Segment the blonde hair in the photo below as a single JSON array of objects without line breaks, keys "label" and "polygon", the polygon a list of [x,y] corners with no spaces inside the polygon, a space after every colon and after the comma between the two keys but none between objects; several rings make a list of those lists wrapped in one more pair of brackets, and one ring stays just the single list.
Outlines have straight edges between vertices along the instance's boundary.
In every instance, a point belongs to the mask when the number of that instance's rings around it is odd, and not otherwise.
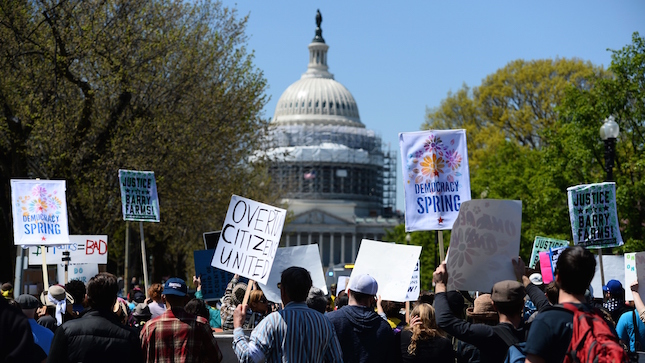
[{"label": "blonde hair", "polygon": [[411,318],[417,316],[421,318],[420,324],[411,327],[409,326],[404,329],[412,331],[411,341],[407,350],[410,355],[415,355],[417,343],[418,341],[423,340],[432,339],[436,337],[445,337],[445,333],[439,329],[436,323],[434,307],[426,303],[423,303],[416,306],[413,310],[410,315]]},{"label": "blonde hair", "polygon": [[262,291],[258,289],[254,290],[253,290],[250,292],[248,304],[250,305],[253,304],[253,305],[257,304],[261,300],[264,295]]},{"label": "blonde hair", "polygon": [[159,283],[153,283],[148,289],[148,296],[154,301],[160,301],[163,290],[163,286]]}]

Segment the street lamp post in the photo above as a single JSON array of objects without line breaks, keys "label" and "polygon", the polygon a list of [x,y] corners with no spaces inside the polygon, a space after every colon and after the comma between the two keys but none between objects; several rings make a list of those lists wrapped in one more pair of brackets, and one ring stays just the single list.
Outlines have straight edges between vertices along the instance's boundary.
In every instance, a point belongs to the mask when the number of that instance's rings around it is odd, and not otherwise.
[{"label": "street lamp post", "polygon": [[[615,150],[616,140],[619,134],[619,126],[613,116],[608,116],[604,121],[600,129],[600,136],[605,145],[604,155],[605,161],[606,181],[613,181],[613,171],[615,156]],[[602,248],[599,248],[599,257],[601,277],[601,282],[603,286],[605,285],[604,270],[602,256]]]}]

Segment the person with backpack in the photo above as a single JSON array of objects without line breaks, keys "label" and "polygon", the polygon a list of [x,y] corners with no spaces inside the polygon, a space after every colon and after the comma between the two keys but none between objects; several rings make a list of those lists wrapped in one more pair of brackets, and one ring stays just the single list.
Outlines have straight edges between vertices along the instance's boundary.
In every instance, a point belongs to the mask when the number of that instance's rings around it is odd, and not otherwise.
[{"label": "person with backpack", "polygon": [[603,318],[600,312],[585,303],[585,291],[590,284],[596,270],[596,262],[593,254],[581,246],[573,246],[563,251],[557,262],[555,273],[555,280],[559,286],[559,304],[541,311],[532,323],[524,349],[526,356],[525,363],[566,362],[586,362],[588,358],[596,362],[627,362],[628,358],[626,352],[618,342],[618,338]]},{"label": "person with backpack", "polygon": [[470,323],[459,319],[454,315],[449,307],[446,295],[448,275],[445,262],[436,268],[432,279],[435,284],[435,305],[437,325],[449,334],[458,339],[471,344],[478,348],[480,352],[480,361],[484,363],[489,362],[493,363],[504,362],[509,347],[525,340],[525,332],[520,327],[525,294],[525,286],[517,281],[507,280],[496,283],[492,288],[491,297],[494,309],[499,313],[499,324],[492,326],[484,324]]}]

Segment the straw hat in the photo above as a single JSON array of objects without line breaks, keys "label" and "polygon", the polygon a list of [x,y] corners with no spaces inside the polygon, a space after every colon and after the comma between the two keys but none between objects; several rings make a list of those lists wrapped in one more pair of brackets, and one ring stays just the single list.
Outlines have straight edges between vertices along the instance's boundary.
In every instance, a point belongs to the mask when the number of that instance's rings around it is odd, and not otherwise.
[{"label": "straw hat", "polygon": [[490,294],[481,294],[474,302],[474,307],[468,308],[466,312],[467,316],[472,318],[486,320],[494,320],[498,319],[498,315],[497,311],[493,308],[493,302]]},{"label": "straw hat", "polygon": [[[52,285],[47,292],[54,299],[60,301],[66,299],[68,304],[74,304],[74,299],[71,294],[66,291],[65,288],[59,285]],[[52,301],[48,299],[44,291],[40,294],[40,300],[43,305],[48,306],[57,306]]]}]

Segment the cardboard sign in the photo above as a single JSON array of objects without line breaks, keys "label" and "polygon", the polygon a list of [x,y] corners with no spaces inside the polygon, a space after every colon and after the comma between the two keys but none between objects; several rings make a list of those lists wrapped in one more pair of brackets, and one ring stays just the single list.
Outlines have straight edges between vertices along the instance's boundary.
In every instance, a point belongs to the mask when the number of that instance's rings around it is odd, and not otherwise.
[{"label": "cardboard sign", "polygon": [[544,237],[536,236],[534,240],[533,247],[530,259],[529,266],[530,268],[534,268],[539,265],[539,252],[547,251],[551,248],[560,247],[565,247],[569,246],[569,241],[555,239]]},{"label": "cardboard sign", "polygon": [[406,296],[406,301],[415,301],[418,299],[420,292],[420,261],[417,261],[417,263],[413,273],[412,277]]},{"label": "cardboard sign", "polygon": [[615,182],[607,182],[603,183],[582,185],[571,187],[567,189],[571,225],[574,244],[582,246],[586,248],[602,248],[619,246],[623,244],[622,237],[619,230],[619,226],[616,209],[615,186]]},{"label": "cardboard sign", "polygon": [[[86,264],[70,264],[68,267],[68,281],[79,280],[86,284],[88,283],[90,279],[99,273],[98,264],[94,263],[88,263]],[[64,284],[64,264],[57,264],[57,276],[59,284]]]},{"label": "cardboard sign", "polygon": [[342,291],[346,291],[347,285],[348,279],[349,281],[349,276],[339,276],[338,278],[337,287],[336,292],[337,290],[336,297]]},{"label": "cardboard sign", "polygon": [[639,287],[638,291],[641,299],[645,299],[645,252],[639,252],[635,254],[635,262],[636,266],[637,280],[639,283]]},{"label": "cardboard sign", "polygon": [[160,214],[156,183],[153,171],[148,171],[119,170],[119,179],[121,192],[123,219],[128,221],[160,222]]},{"label": "cardboard sign", "polygon": [[428,130],[430,131],[400,133],[399,138],[404,186],[405,200],[405,224],[406,232],[422,230],[451,230],[463,202],[470,200],[471,196],[468,160],[465,130]]},{"label": "cardboard sign", "polygon": [[328,293],[324,274],[321,262],[318,245],[316,244],[307,245],[279,248],[276,253],[270,274],[266,284],[259,283],[260,287],[269,301],[277,303],[282,303],[280,292],[277,285],[281,280],[281,275],[284,270],[293,266],[305,268],[309,271],[312,279],[312,286],[319,288],[326,294]]},{"label": "cardboard sign", "polygon": [[66,182],[62,180],[19,180],[11,179],[12,210],[14,234],[14,245],[54,245],[69,244],[69,236],[66,200]]},{"label": "cardboard sign", "polygon": [[267,283],[271,269],[281,236],[286,214],[286,210],[261,203],[235,195],[231,199],[218,244],[211,265],[217,268],[243,276],[263,284]]},{"label": "cardboard sign", "polygon": [[[86,263],[107,264],[107,243],[108,239],[107,235],[69,235],[70,244],[66,245],[45,246],[46,260],[47,264],[57,264],[62,263],[63,252],[70,251],[70,263]],[[28,254],[29,256],[29,265],[42,265],[42,251],[40,246],[30,246]]]},{"label": "cardboard sign", "polygon": [[637,281],[636,264],[635,259],[636,253],[625,253],[624,258],[625,280],[625,297],[626,301],[633,301],[633,295],[630,286],[632,282]]},{"label": "cardboard sign", "polygon": [[195,274],[201,278],[201,282],[203,299],[207,300],[214,299],[219,299],[225,295],[226,286],[234,276],[232,273],[215,268],[210,265],[213,258],[215,250],[194,250]]},{"label": "cardboard sign", "polygon": [[521,201],[484,199],[468,201],[462,204],[458,218],[454,224],[451,236],[449,253],[446,260],[449,277],[447,286],[449,290],[490,291],[495,283],[504,280],[516,280],[512,262],[512,258],[519,256],[521,219],[522,211]]},{"label": "cardboard sign", "polygon": [[363,239],[360,246],[352,272],[350,276],[350,281],[355,276],[363,274],[367,274],[373,277],[378,283],[378,294],[384,300],[403,302],[406,301],[407,292],[410,285],[410,280],[413,273],[421,252],[421,246],[415,246],[381,242]]},{"label": "cardboard sign", "polygon": [[553,269],[551,263],[551,259],[549,251],[543,251],[539,253],[540,269],[542,277],[543,283],[547,284],[554,280]]},{"label": "cardboard sign", "polygon": [[[627,298],[627,290],[629,290],[629,284],[636,279],[628,282],[626,279],[624,267],[625,267],[625,257],[621,255],[603,255],[603,260],[605,280],[605,284],[612,279],[620,281],[625,291]],[[596,298],[602,298],[603,294],[600,270],[599,256],[595,255],[596,265],[596,269],[591,285],[593,292],[593,296]],[[633,298],[630,291],[630,297],[632,301]]]}]

